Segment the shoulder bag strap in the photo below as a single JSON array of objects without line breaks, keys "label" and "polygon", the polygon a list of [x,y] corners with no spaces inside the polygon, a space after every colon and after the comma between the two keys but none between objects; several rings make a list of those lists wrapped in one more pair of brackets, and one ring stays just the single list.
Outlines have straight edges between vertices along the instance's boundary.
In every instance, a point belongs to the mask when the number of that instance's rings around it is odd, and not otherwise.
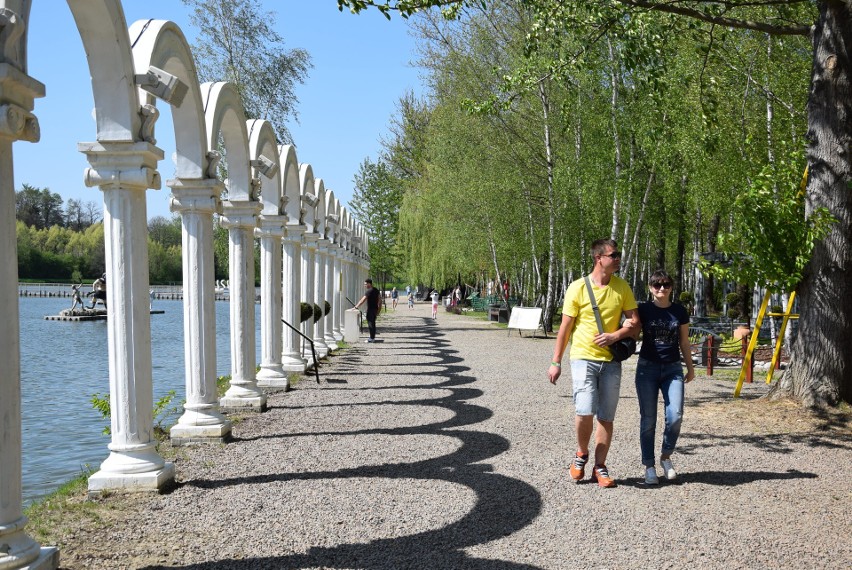
[{"label": "shoulder bag strap", "polygon": [[600,334],[603,334],[604,332],[602,320],[600,315],[600,311],[594,295],[591,283],[587,274],[584,278],[586,286],[592,307],[593,312],[596,320],[598,330]]}]

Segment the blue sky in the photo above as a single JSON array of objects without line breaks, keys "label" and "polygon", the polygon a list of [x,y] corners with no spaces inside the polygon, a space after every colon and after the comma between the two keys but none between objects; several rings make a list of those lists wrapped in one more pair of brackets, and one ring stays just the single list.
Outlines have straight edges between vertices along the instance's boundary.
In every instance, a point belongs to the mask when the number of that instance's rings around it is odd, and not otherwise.
[{"label": "blue sky", "polygon": [[[358,15],[338,11],[335,0],[263,0],[267,10],[276,12],[276,30],[284,39],[287,48],[304,48],[312,55],[313,67],[305,84],[297,87],[299,124],[288,124],[297,147],[298,161],[312,164],[314,174],[346,204],[351,199],[354,174],[365,157],[376,158],[398,100],[407,91],[421,92],[418,70],[409,63],[415,59],[414,42],[403,19],[387,20],[374,10]],[[17,142],[14,146],[16,190],[24,183],[59,193],[67,203],[69,197],[102,204],[101,191],[83,186],[83,171],[89,164],[76,149],[77,142],[96,140],[90,79],[84,51],[69,8],[63,1],[34,1],[30,15],[29,74],[46,85],[47,97],[36,101],[35,112],[42,130],[40,143]],[[180,0],[123,0],[128,25],[138,19],[168,19],[177,23],[192,43],[197,31],[189,24],[188,10]],[[164,181],[173,177],[173,144],[168,112],[161,112],[156,142],[166,153],[159,169]],[[169,216],[167,186],[158,191],[148,190],[148,217]]]}]

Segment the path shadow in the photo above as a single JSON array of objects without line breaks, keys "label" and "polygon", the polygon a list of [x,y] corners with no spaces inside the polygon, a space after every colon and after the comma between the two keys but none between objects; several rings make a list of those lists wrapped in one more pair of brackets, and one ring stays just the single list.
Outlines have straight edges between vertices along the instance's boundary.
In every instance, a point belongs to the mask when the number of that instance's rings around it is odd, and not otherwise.
[{"label": "path shadow", "polygon": [[417,380],[388,386],[359,386],[361,376],[376,377],[387,373],[378,371],[393,365],[366,363],[358,367],[335,368],[336,384],[347,382],[348,386],[322,387],[327,390],[411,391],[442,390],[439,396],[397,401],[391,397],[375,402],[292,406],[301,409],[310,408],[404,406],[436,407],[451,412],[449,420],[392,428],[347,429],[302,433],[283,433],[235,439],[244,442],[263,439],[313,437],[333,434],[340,437],[378,434],[395,436],[432,435],[456,438],[462,445],[452,453],[413,462],[361,466],[324,471],[300,472],[281,471],[271,474],[246,475],[222,479],[192,479],[181,484],[215,492],[228,487],[276,482],[374,478],[405,479],[452,483],[472,489],[476,503],[464,517],[440,528],[398,537],[325,547],[313,547],[305,553],[236,560],[231,559],[179,566],[148,566],[147,570],[162,568],[208,569],[213,570],[260,568],[280,569],[327,568],[399,569],[406,568],[497,570],[535,570],[536,566],[505,561],[476,559],[467,554],[463,549],[503,538],[527,526],[542,512],[542,499],[537,489],[522,480],[495,473],[489,461],[510,449],[510,442],[500,435],[471,428],[493,417],[492,409],[475,403],[484,393],[472,385],[476,379],[449,343],[440,327],[412,327],[387,327],[388,332],[407,334],[417,332],[418,343],[406,363],[412,367],[429,366],[429,372],[405,373]]},{"label": "path shadow", "polygon": [[762,481],[802,479],[813,479],[818,478],[818,474],[789,469],[788,472],[748,471],[704,471],[680,473],[675,481],[669,481],[661,478],[659,485],[646,485],[641,477],[619,479],[619,485],[651,490],[664,488],[668,486],[677,486],[685,484],[704,484],[717,486],[730,487]]}]

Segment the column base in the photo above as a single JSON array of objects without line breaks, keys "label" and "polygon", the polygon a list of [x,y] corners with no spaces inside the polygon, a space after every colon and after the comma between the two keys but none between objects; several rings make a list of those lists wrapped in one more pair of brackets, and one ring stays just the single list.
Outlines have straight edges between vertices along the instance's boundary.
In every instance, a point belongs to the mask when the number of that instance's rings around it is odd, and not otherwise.
[{"label": "column base", "polygon": [[302,359],[297,359],[293,358],[292,360],[282,362],[282,369],[286,372],[290,372],[303,373],[306,368],[306,362]]},{"label": "column base", "polygon": [[281,390],[282,389],[286,391],[290,390],[289,380],[287,376],[282,377],[270,378],[263,379],[258,377],[257,385],[261,388]]},{"label": "column base", "polygon": [[28,565],[21,568],[21,570],[56,570],[59,566],[59,550],[54,547],[41,547],[39,557]]},{"label": "column base", "polygon": [[333,352],[337,350],[339,348],[336,341],[333,337],[327,336],[326,335],[325,342],[329,349],[329,352]]},{"label": "column base", "polygon": [[261,369],[257,372],[256,377],[257,385],[260,387],[282,387],[288,385],[288,377],[281,364],[275,364],[277,365],[265,367],[261,364]]},{"label": "column base", "polygon": [[219,402],[220,410],[227,412],[265,412],[267,408],[267,398],[265,394],[257,397],[250,397],[244,398],[223,396]]},{"label": "column base", "polygon": [[104,491],[139,492],[146,492],[157,491],[174,482],[175,470],[173,463],[167,462],[161,470],[139,473],[124,473],[108,472],[100,470],[88,478],[88,493],[95,494]]},{"label": "column base", "polygon": [[325,343],[324,339],[314,340],[316,353],[318,358],[324,358],[328,355],[329,351],[329,347]]},{"label": "column base", "polygon": [[339,342],[345,339],[342,331],[338,330],[334,330],[333,336],[336,342]]},{"label": "column base", "polygon": [[169,433],[172,445],[177,446],[188,445],[198,443],[222,443],[226,442],[230,439],[232,423],[227,420],[223,424],[209,425],[205,426],[201,425],[183,425],[177,424],[172,427]]}]

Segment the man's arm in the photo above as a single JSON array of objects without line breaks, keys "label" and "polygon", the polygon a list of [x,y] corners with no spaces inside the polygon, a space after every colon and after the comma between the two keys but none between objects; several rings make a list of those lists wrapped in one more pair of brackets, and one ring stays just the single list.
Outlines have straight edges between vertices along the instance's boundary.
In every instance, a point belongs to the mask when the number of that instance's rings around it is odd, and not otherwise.
[{"label": "man's arm", "polygon": [[614,332],[610,333],[603,333],[597,334],[594,338],[594,343],[601,347],[609,346],[624,338],[629,337],[636,338],[641,330],[641,323],[638,316],[638,311],[634,309],[623,311],[625,320],[620,328]]},{"label": "man's arm", "polygon": [[548,372],[549,381],[554,385],[561,374],[561,362],[569,339],[573,328],[575,317],[570,316],[563,314],[562,321],[557,336],[552,360]]}]

